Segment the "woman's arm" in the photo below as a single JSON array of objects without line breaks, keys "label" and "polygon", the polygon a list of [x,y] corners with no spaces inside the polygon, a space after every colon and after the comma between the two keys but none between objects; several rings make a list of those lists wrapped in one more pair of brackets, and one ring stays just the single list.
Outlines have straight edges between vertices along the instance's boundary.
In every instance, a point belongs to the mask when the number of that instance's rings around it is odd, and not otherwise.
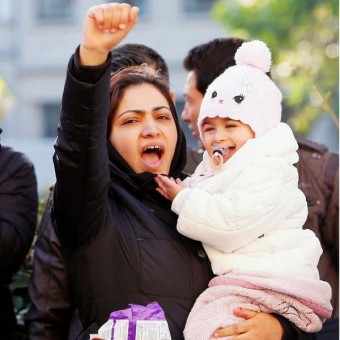
[{"label": "woman's arm", "polygon": [[[77,79],[78,75],[72,72],[78,68],[73,65],[78,63],[76,54],[70,61],[62,101],[62,106],[57,138],[55,145],[54,163],[57,181],[55,187],[54,194],[53,217],[56,222],[56,228],[57,234],[63,244],[71,248],[76,248],[92,239],[92,234],[97,232],[94,228],[100,228],[105,217],[106,212],[107,186],[109,180],[108,161],[106,145],[106,118],[109,107],[109,85],[110,69],[109,62],[107,62],[105,72],[97,82],[93,84],[83,82]],[[87,73],[92,74],[95,70],[87,70]]]},{"label": "woman's arm", "polygon": [[76,248],[90,242],[98,232],[106,216],[107,190],[109,179],[109,171],[106,141],[106,123],[109,110],[110,51],[115,46],[127,35],[134,25],[137,19],[138,9],[126,4],[113,3],[90,7],[85,20],[83,38],[79,49],[70,61],[62,100],[62,106],[57,139],[55,146],[54,162],[57,181],[55,186],[53,215],[56,222],[57,234],[63,244],[72,248]]}]

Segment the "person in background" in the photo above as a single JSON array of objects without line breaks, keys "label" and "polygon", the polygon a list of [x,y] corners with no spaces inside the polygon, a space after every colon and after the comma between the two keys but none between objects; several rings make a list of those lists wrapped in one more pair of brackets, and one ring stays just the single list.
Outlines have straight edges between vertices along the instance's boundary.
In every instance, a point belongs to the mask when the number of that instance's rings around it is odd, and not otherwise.
[{"label": "person in background", "polygon": [[25,324],[29,340],[69,340],[76,339],[81,329],[81,323],[75,306],[64,258],[60,243],[56,235],[51,223],[50,211],[53,203],[53,191],[54,187],[52,186],[47,200],[37,232],[37,236],[33,246],[33,258],[32,271],[29,282],[28,290],[30,301],[29,309],[25,315]]},{"label": "person in background", "polygon": [[[110,68],[111,59],[110,50],[124,38],[136,23],[138,9],[127,4],[112,3],[95,6],[89,9],[86,15],[82,43],[70,60],[64,91],[58,136],[55,146],[54,162],[57,180],[55,187],[52,214],[52,221],[62,245],[71,280],[72,288],[84,330],[82,338],[88,339],[89,333],[96,333],[112,311],[125,308],[131,303],[145,304],[157,300],[165,312],[173,340],[183,339],[182,333],[187,316],[196,298],[205,288],[212,275],[207,258],[201,257],[201,244],[181,236],[175,229],[177,218],[171,211],[169,203],[155,189],[155,174],[163,173],[173,177],[185,178],[182,172],[186,161],[186,145],[168,85],[149,67],[136,67],[126,68],[112,75]],[[251,332],[251,339],[286,339],[293,326],[269,314],[242,311],[248,320],[240,322],[237,326]],[[290,339],[306,339],[310,336],[302,332]],[[232,334],[238,334],[237,327],[231,327]]]},{"label": "person in background", "polygon": [[[0,144],[0,338],[8,340],[16,339],[16,318],[13,304],[11,291],[9,286],[20,265],[23,263],[32,243],[37,221],[38,200],[37,183],[34,166],[26,155],[9,147]],[[0,135],[2,131],[0,127]]]},{"label": "person in background", "polygon": [[[297,165],[299,177],[299,187],[306,196],[308,205],[308,216],[304,227],[312,230],[318,236],[323,250],[318,267],[321,280],[327,281],[332,286],[332,302],[333,310],[332,317],[324,323],[323,329],[317,335],[318,340],[334,340],[339,338],[339,155],[328,150],[325,146],[316,143],[298,134],[294,134],[299,146],[298,152],[299,158]],[[203,98],[209,84],[227,68],[235,65],[234,55],[245,40],[237,38],[218,38],[194,47],[188,52],[183,62],[184,67],[188,72],[184,89],[184,95],[185,105],[181,116],[183,121],[187,123],[200,148],[203,148],[199,136],[197,123],[199,111]],[[202,159],[202,152],[191,150],[194,157],[188,158],[193,164],[187,164],[187,168],[194,169]]]},{"label": "person in background", "polygon": [[[77,338],[82,328],[77,309],[75,307],[67,270],[61,246],[52,226],[50,213],[53,202],[53,191],[54,187],[52,185],[38,230],[38,234],[34,247],[33,270],[29,284],[29,294],[31,302],[30,306],[25,318],[28,334],[30,340],[73,340]],[[163,80],[169,83],[169,76],[168,67],[164,59],[153,49],[147,46],[140,44],[124,44],[111,50],[111,73],[115,73],[125,67],[141,65],[145,63],[150,67],[155,69]]]}]

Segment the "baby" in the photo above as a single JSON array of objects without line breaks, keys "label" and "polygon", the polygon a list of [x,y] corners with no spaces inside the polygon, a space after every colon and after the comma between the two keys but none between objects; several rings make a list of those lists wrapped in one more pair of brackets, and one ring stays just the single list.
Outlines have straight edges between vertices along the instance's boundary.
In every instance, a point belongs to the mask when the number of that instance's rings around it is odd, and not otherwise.
[{"label": "baby", "polygon": [[201,241],[210,260],[213,271],[217,276],[210,282],[209,287],[197,300],[189,316],[184,333],[186,339],[210,339],[216,329],[238,322],[232,311],[237,307],[279,314],[293,322],[304,331],[315,332],[321,329],[323,321],[331,315],[331,290],[329,284],[320,280],[317,266],[322,250],[318,239],[313,232],[302,228],[307,216],[307,205],[305,197],[298,187],[298,172],[294,165],[298,162],[297,143],[289,126],[281,121],[281,108],[282,94],[275,84],[267,75],[271,66],[271,54],[267,46],[262,41],[251,41],[243,44],[235,54],[236,65],[229,68],[211,83],[204,97],[199,115],[198,126],[205,149],[203,159],[192,176],[184,181],[174,180],[160,174],[156,179],[158,190],[163,196],[172,201],[172,209],[178,216],[177,231],[190,238]]}]

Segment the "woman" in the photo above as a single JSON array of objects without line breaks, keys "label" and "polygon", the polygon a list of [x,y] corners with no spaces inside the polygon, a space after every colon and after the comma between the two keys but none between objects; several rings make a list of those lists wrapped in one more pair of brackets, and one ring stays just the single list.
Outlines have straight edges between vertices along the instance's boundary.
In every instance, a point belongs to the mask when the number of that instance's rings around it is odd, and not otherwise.
[{"label": "woman", "polygon": [[[119,71],[110,78],[110,50],[124,38],[137,21],[138,8],[116,3],[96,6],[89,10],[86,17],[82,44],[70,61],[64,92],[58,137],[55,147],[55,169],[57,178],[53,216],[55,227],[64,249],[65,259],[70,270],[72,287],[84,329],[81,339],[88,339],[90,333],[95,333],[113,311],[127,308],[129,303],[145,305],[152,301],[157,301],[165,312],[173,340],[183,339],[183,330],[187,316],[196,298],[206,287],[212,276],[209,263],[200,244],[179,235],[176,229],[176,215],[171,212],[169,203],[156,192],[155,174],[162,173],[174,177],[183,177],[181,171],[185,164],[185,141],[167,85],[145,66]],[[293,330],[287,322],[280,323],[275,317],[261,313],[255,314],[239,311],[240,315],[250,319],[229,329],[230,334],[248,333],[251,339],[281,339],[284,326],[286,334]]]},{"label": "woman", "polygon": [[[72,340],[76,339],[82,327],[78,316],[78,312],[75,308],[72,294],[70,290],[68,272],[65,266],[64,256],[58,239],[52,226],[50,214],[53,201],[54,184],[50,192],[38,229],[38,233],[34,247],[33,268],[29,286],[29,292],[31,304],[29,310],[25,316],[25,323],[28,328],[28,334],[30,340]],[[162,70],[161,77],[169,84],[169,76],[168,67],[165,61],[156,51],[149,47],[142,44],[124,44],[117,47],[112,50],[111,71],[113,73],[125,67],[146,63],[158,70]]]}]

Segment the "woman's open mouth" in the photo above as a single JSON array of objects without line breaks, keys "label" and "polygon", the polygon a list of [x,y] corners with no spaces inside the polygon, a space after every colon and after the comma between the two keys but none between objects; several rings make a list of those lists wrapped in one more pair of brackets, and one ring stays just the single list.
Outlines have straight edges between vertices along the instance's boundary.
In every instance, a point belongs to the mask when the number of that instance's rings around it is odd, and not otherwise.
[{"label": "woman's open mouth", "polygon": [[150,170],[154,170],[160,166],[164,153],[164,148],[162,145],[158,144],[153,144],[147,146],[143,148],[141,157],[146,167]]}]

